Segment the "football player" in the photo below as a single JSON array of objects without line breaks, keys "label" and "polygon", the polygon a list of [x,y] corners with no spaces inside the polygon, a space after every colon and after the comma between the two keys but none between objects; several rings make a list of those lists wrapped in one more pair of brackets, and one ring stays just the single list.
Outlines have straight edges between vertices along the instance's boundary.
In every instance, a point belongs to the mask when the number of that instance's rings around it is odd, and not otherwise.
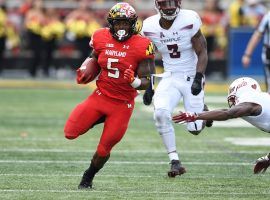
[{"label": "football player", "polygon": [[96,82],[97,88],[87,99],[75,107],[71,113],[66,123],[64,130],[66,139],[74,139],[86,132],[97,123],[104,121],[104,128],[98,145],[96,151],[93,156],[89,167],[84,173],[78,187],[79,189],[92,188],[92,182],[95,175],[104,165],[110,157],[110,153],[112,149],[123,137],[127,129],[130,118],[134,108],[134,99],[137,95],[137,90],[146,89],[150,83],[150,70],[154,68],[154,54],[152,42],[147,38],[135,33],[135,26],[137,19],[137,14],[133,7],[126,3],[118,3],[110,9],[107,19],[110,28],[102,28],[96,31],[91,38],[90,45],[93,49],[92,58],[87,58],[78,71],[77,76],[78,83],[86,84],[91,81],[99,74],[98,78]]},{"label": "football player", "polygon": [[[155,0],[155,4],[156,8],[159,13],[144,20],[143,25],[142,33],[152,41],[162,57],[164,69],[164,73],[158,76],[162,78],[157,87],[155,95],[151,89],[147,89],[144,96],[148,97],[143,99],[151,100],[150,96],[154,94],[154,114],[155,123],[157,130],[161,136],[170,160],[171,168],[168,172],[168,177],[174,177],[185,173],[186,171],[180,162],[176,147],[175,134],[171,120],[171,116],[174,109],[183,98],[184,107],[187,112],[201,112],[208,109],[204,104],[204,86],[205,72],[208,60],[206,42],[205,38],[200,30],[201,24],[201,20],[198,14],[191,10],[181,9],[181,0]],[[201,120],[194,123],[188,123],[187,126],[188,131],[197,136],[205,126],[205,122]],[[213,124],[211,120],[207,124],[209,127]],[[144,104],[150,104],[149,101]]]},{"label": "football player", "polygon": [[[190,122],[194,122],[197,120],[213,120],[222,121],[234,118],[238,118],[240,117],[254,126],[261,130],[266,132],[270,132],[270,103],[270,97],[269,93],[262,92],[258,83],[258,82],[251,78],[247,77],[241,77],[243,78],[236,79],[229,87],[227,100],[230,108],[228,109],[215,110],[206,112],[198,113],[189,113],[185,112],[174,116],[172,120],[176,123]],[[270,155],[269,154],[264,157],[259,158],[256,162],[254,169],[254,173],[256,174],[266,170],[269,167],[270,163],[269,159]]]}]

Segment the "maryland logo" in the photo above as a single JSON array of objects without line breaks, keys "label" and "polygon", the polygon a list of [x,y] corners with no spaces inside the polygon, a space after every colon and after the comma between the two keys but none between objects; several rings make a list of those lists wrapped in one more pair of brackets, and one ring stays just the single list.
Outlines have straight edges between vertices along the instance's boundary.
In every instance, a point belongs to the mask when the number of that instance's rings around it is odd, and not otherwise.
[{"label": "maryland logo", "polygon": [[146,50],[146,54],[147,56],[152,55],[155,53],[155,48],[152,42],[150,42]]},{"label": "maryland logo", "polygon": [[116,5],[112,7],[109,13],[109,17],[114,18],[121,17],[125,17],[127,18],[132,17],[136,15],[136,13],[133,7],[132,7],[127,3],[117,3]]}]

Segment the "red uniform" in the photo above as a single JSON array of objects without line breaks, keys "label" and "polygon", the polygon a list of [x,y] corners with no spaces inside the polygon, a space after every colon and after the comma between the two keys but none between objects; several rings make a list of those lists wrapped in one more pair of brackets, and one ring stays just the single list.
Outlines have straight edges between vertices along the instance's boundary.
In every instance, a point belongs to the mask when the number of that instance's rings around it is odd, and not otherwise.
[{"label": "red uniform", "polygon": [[117,42],[112,36],[107,28],[104,28],[97,31],[92,37],[90,44],[93,48],[95,52],[99,55],[98,59],[98,63],[102,70],[100,75],[97,81],[97,85],[100,91],[105,95],[109,97],[121,100],[132,101],[137,94],[137,91],[125,80],[123,75],[125,70],[130,67],[136,72],[139,62],[147,58],[153,58],[153,54],[147,52],[147,47],[151,44],[148,39],[139,35],[134,35],[129,39],[123,42]]},{"label": "red uniform", "polygon": [[65,136],[69,139],[73,139],[86,132],[91,128],[98,119],[105,116],[105,122],[103,131],[97,151],[100,156],[105,156],[109,154],[113,146],[118,142],[119,142],[125,133],[134,107],[134,99],[138,93],[124,78],[124,73],[125,69],[132,68],[135,73],[136,73],[139,62],[148,58],[153,58],[153,47],[151,41],[144,37],[139,35],[134,35],[126,41],[120,42],[114,39],[106,27],[95,32],[92,37],[90,44],[98,56],[98,63],[101,68],[101,72],[97,81],[97,90],[73,110],[65,126]]}]

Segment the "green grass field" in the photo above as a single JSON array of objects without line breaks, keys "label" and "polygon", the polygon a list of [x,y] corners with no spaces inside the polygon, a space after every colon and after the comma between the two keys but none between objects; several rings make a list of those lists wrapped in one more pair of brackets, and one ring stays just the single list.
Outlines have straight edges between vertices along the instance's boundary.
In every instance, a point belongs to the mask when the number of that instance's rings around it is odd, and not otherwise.
[{"label": "green grass field", "polygon": [[[182,176],[170,180],[166,175],[169,168],[169,161],[160,137],[156,131],[152,117],[152,109],[144,106],[141,102],[137,103],[129,128],[124,138],[113,150],[109,161],[96,177],[94,181],[94,189],[86,191],[78,191],[77,186],[83,172],[88,166],[99,139],[102,126],[99,125],[84,135],[73,141],[65,140],[63,133],[63,128],[66,118],[73,107],[87,96],[91,91],[86,88],[69,88],[61,87],[53,89],[39,88],[7,87],[2,86],[0,90],[0,199],[85,199],[151,199],[155,200],[184,199],[269,199],[270,191],[270,170],[261,175],[253,175],[253,163],[256,159],[269,151],[269,146],[239,146],[231,143],[225,138],[252,138],[256,139],[270,137],[266,134],[252,127],[238,127],[230,128],[230,122],[221,126],[216,126],[206,129],[198,136],[193,136],[186,131],[184,126],[176,125],[177,144],[181,159],[188,172]],[[226,94],[207,93],[206,95],[214,101],[208,103],[210,108],[217,108],[226,107]],[[215,103],[215,98],[224,99],[224,101]]]}]

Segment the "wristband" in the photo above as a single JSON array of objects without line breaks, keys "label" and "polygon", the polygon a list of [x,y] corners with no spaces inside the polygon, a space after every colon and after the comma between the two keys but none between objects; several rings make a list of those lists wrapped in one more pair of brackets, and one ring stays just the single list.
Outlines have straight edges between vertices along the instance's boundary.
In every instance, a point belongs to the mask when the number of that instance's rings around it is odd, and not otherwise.
[{"label": "wristband", "polygon": [[141,79],[137,78],[135,78],[133,82],[131,84],[132,87],[135,88],[139,87],[141,84]]},{"label": "wristband", "polygon": [[243,55],[247,57],[250,58],[250,55],[246,53]]}]

